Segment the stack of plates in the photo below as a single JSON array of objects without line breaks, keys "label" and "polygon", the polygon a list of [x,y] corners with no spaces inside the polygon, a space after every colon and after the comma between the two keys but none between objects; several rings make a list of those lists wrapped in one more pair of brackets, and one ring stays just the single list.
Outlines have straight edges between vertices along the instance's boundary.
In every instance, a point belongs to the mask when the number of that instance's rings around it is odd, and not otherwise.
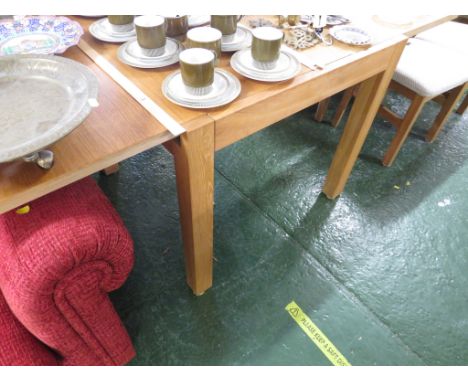
[{"label": "stack of plates", "polygon": [[241,89],[241,85],[238,79],[230,73],[220,69],[215,69],[214,81],[210,91],[203,95],[194,95],[187,91],[186,87],[183,82],[180,70],[169,75],[164,81],[162,85],[162,91],[165,97],[175,104],[186,107],[197,109],[213,108],[225,105],[233,101],[240,93]]},{"label": "stack of plates", "polygon": [[251,49],[248,48],[237,52],[231,57],[231,65],[234,70],[245,77],[259,81],[272,82],[282,81],[290,79],[296,76],[301,71],[301,66],[297,58],[290,53],[282,50],[276,65],[273,69],[261,69],[255,66],[251,53]]},{"label": "stack of plates", "polygon": [[120,47],[117,53],[118,59],[122,62],[133,67],[144,68],[155,68],[168,66],[178,62],[179,60],[179,54],[183,49],[181,42],[171,38],[166,38],[165,52],[159,56],[150,56],[146,55],[138,44],[137,39],[135,38],[127,42]]},{"label": "stack of plates", "polygon": [[241,50],[250,46],[252,41],[252,35],[249,29],[244,26],[239,24],[236,32],[234,36],[230,36],[227,38],[223,35],[222,42],[222,52],[231,52]]},{"label": "stack of plates", "polygon": [[115,32],[109,22],[107,17],[96,21],[90,25],[89,30],[92,36],[99,40],[106,42],[117,43],[125,42],[135,37],[136,33],[135,28],[127,32]]}]

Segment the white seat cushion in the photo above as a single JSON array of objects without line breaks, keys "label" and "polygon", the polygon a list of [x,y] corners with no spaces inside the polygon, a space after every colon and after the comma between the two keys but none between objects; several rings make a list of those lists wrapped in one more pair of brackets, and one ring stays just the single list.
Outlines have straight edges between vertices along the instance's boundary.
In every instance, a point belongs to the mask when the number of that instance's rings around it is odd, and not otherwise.
[{"label": "white seat cushion", "polygon": [[407,87],[422,96],[433,97],[452,89],[468,81],[468,56],[453,50],[433,43],[418,39],[410,39],[403,52],[394,74],[393,79],[397,82]]},{"label": "white seat cushion", "polygon": [[463,54],[468,54],[468,24],[465,24],[457,22],[448,22],[430,29],[417,35],[415,38],[435,43],[442,46],[458,51]]}]

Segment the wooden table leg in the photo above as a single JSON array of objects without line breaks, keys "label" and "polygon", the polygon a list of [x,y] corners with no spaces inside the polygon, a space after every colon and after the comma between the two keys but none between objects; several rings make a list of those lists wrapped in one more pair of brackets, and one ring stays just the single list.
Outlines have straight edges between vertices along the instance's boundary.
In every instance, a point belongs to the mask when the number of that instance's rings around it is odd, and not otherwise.
[{"label": "wooden table leg", "polygon": [[113,165],[102,170],[104,173],[104,174],[108,176],[113,174],[119,171],[119,163],[117,163]]},{"label": "wooden table leg", "polygon": [[201,295],[212,286],[213,238],[214,171],[214,124],[212,123],[185,133],[180,138],[180,144],[173,151],[175,162],[180,216],[184,247],[187,281],[195,295]]},{"label": "wooden table leg", "polygon": [[389,62],[386,70],[366,80],[360,85],[359,90],[352,109],[334,156],[324,186],[323,191],[328,198],[333,199],[340,195],[343,190],[362,147],[387,89],[394,72],[395,68],[406,42],[405,41],[395,46],[392,58]]}]

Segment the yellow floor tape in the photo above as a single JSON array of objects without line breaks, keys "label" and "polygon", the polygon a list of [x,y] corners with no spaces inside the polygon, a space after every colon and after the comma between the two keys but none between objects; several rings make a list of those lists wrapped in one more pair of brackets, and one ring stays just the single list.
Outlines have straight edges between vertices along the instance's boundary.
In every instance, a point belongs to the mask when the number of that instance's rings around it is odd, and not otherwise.
[{"label": "yellow floor tape", "polygon": [[326,336],[312,321],[293,300],[285,308],[300,327],[332,363],[336,366],[352,366],[347,360]]}]

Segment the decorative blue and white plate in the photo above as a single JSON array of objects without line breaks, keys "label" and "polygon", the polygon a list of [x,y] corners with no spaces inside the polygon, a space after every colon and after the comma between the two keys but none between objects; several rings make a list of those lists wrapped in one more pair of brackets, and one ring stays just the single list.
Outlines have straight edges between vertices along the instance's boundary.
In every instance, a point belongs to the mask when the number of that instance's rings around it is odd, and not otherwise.
[{"label": "decorative blue and white plate", "polygon": [[62,16],[35,16],[31,17],[26,17],[16,20],[9,20],[0,22],[0,56],[6,56],[16,54],[56,54],[65,52],[68,48],[77,44],[83,34],[83,29],[79,23]]},{"label": "decorative blue and white plate", "polygon": [[345,25],[343,26],[336,26],[330,29],[330,33],[332,37],[339,41],[352,45],[358,45],[358,46],[371,44],[372,38],[370,34],[366,31],[360,28],[349,25]]}]

